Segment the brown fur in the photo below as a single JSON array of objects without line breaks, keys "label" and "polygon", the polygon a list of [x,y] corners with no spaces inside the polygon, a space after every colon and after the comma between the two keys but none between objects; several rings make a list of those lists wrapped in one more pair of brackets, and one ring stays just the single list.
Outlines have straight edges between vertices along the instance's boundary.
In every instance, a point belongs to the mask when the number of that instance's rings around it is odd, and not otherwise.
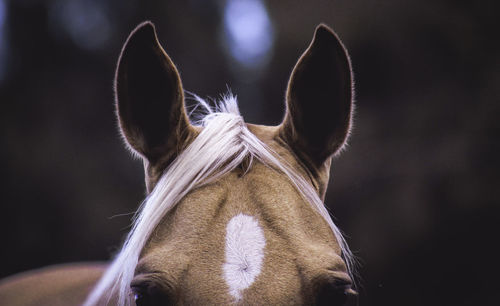
[{"label": "brown fur", "polygon": [[19,274],[5,279],[0,282],[0,305],[11,306],[56,306],[79,305],[83,302],[95,283],[100,278],[107,265],[96,263],[87,263],[85,264],[77,264],[53,266],[40,269]]},{"label": "brown fur", "polygon": [[[262,273],[251,287],[245,291],[243,300],[252,305],[296,305],[311,304],[315,297],[314,280],[322,276],[349,280],[337,241],[324,219],[313,210],[301,197],[292,185],[279,173],[260,164],[255,164],[246,175],[242,176],[237,171],[226,176],[215,184],[196,190],[178,204],[174,211],[165,218],[153,235],[151,240],[144,250],[136,274],[134,284],[138,286],[145,283],[159,282],[161,287],[170,288],[172,297],[177,305],[222,305],[231,304],[232,299],[227,293],[221,269],[224,262],[224,248],[225,226],[234,215],[242,213],[256,217],[263,228],[267,242]],[[282,154],[287,157],[291,154],[282,149]]]},{"label": "brown fur", "polygon": [[[230,219],[238,213],[244,213],[257,219],[266,239],[265,255],[261,273],[253,284],[243,292],[242,305],[304,305],[315,304],[342,305],[353,293],[339,244],[327,223],[303,198],[285,175],[256,161],[245,174],[242,169],[236,169],[218,181],[190,192],[160,223],[142,251],[131,286],[144,298],[164,304],[187,305],[224,305],[233,303],[223,276],[225,228]],[[328,181],[331,158],[345,143],[350,127],[352,107],[352,77],[348,55],[337,36],[326,26],[322,25],[317,28],[313,41],[300,60],[292,73],[287,92],[287,112],[283,124],[275,127],[248,124],[248,129],[310,182],[320,197],[324,197]],[[117,107],[120,125],[124,138],[133,150],[144,158],[147,191],[151,191],[171,161],[198,135],[199,131],[189,123],[184,109],[182,85],[177,69],[158,43],[154,27],[151,23],[142,23],[129,37],[120,56],[116,78]],[[0,305],[6,296],[17,305],[34,305],[32,301],[47,301],[51,298],[72,298],[67,305],[80,301],[101,270],[92,268],[80,270],[69,268],[49,273],[30,274],[5,282],[0,288]],[[29,298],[15,300],[15,295],[21,295],[22,288],[34,289]],[[66,282],[69,276],[83,290],[73,296],[75,287]],[[55,278],[53,291],[49,292],[45,284]]]}]

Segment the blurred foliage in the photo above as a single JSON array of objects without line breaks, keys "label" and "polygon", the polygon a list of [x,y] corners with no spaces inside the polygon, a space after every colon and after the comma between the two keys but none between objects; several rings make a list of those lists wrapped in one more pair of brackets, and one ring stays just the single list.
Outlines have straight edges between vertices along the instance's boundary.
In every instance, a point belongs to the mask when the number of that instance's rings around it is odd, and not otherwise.
[{"label": "blurred foliage", "polygon": [[238,96],[246,121],[264,124],[278,124],[283,116],[283,98],[288,76],[296,60],[308,44],[316,24],[324,21],[336,30],[350,51],[355,70],[357,99],[355,127],[348,150],[334,162],[327,202],[361,260],[361,305],[497,305],[496,274],[492,273],[496,257],[496,227],[499,223],[498,191],[499,185],[499,109],[500,53],[498,4],[492,1],[372,1],[267,1],[266,5],[274,28],[275,40],[270,59],[262,69],[254,71],[237,68],[221,41],[224,1],[148,1],[126,0],[86,1],[0,0],[0,165],[3,181],[1,186],[3,247],[0,276],[55,263],[91,260],[107,260],[117,250],[130,222],[130,215],[144,196],[142,165],[131,158],[121,144],[114,117],[112,83],[115,65],[122,44],[135,25],[147,18],[156,23],[161,42],[180,70],[185,88],[202,96],[217,97],[229,85]]}]

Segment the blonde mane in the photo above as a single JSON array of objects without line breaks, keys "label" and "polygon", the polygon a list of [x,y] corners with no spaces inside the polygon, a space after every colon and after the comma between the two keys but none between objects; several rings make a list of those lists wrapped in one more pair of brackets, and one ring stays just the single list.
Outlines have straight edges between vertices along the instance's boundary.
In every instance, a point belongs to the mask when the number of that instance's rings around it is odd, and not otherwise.
[{"label": "blonde mane", "polygon": [[121,250],[90,294],[84,305],[88,306],[95,305],[104,300],[108,301],[113,297],[118,297],[118,305],[130,305],[132,292],[130,286],[139,257],[150,236],[165,215],[184,197],[193,190],[217,180],[240,165],[245,160],[249,160],[248,167],[252,166],[252,161],[256,160],[285,174],[307,202],[325,219],[339,242],[348,271],[352,277],[354,261],[353,256],[341,232],[333,222],[324,204],[311,184],[293,169],[280,157],[248,130],[243,119],[240,115],[236,99],[232,94],[225,95],[221,102],[213,109],[201,98],[194,96],[198,103],[205,111],[205,115],[194,122],[203,128],[197,137],[171,164],[166,170],[156,186],[143,202],[136,213],[131,230],[128,235]]}]

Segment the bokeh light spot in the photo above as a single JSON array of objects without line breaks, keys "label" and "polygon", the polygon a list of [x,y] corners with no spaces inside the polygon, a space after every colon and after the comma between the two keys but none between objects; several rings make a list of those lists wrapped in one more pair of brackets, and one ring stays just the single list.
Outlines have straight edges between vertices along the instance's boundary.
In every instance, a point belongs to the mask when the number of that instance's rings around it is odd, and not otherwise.
[{"label": "bokeh light spot", "polygon": [[243,66],[247,68],[258,68],[264,64],[273,45],[274,39],[273,28],[267,11],[261,0],[228,0],[224,12],[224,28],[225,34],[224,39],[232,57]]},{"label": "bokeh light spot", "polygon": [[8,45],[8,41],[6,37],[5,25],[7,16],[7,10],[6,5],[4,0],[0,0],[0,82],[4,81],[7,71],[7,57]]},{"label": "bokeh light spot", "polygon": [[104,48],[111,35],[111,24],[106,14],[106,10],[103,6],[102,2],[96,1],[72,0],[67,0],[63,1],[58,1],[53,3],[52,10],[53,18],[57,19],[57,24],[68,34],[74,43],[83,49],[91,50]]}]

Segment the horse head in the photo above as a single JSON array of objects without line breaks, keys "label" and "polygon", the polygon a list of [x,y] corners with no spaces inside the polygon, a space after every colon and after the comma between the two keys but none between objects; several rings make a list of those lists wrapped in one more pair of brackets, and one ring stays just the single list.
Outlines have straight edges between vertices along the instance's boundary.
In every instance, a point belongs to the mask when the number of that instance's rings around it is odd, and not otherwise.
[{"label": "horse head", "polygon": [[87,300],[88,305],[99,304],[109,298],[116,299],[118,304],[159,305],[213,305],[236,304],[273,305],[343,305],[355,293],[352,288],[352,256],[340,232],[333,222],[323,203],[328,182],[332,157],[343,149],[350,132],[353,107],[352,71],[348,53],[335,33],[325,25],[317,26],[312,42],[298,61],[291,74],[286,93],[286,111],[282,123],[277,126],[264,126],[245,123],[239,113],[235,98],[227,94],[214,110],[203,99],[198,99],[199,106],[205,109],[205,115],[195,122],[190,120],[185,107],[183,86],[177,68],[161,46],[152,23],[146,21],[133,31],[124,45],[118,64],[115,83],[116,106],[120,129],[126,144],[144,163],[147,197],[137,212],[132,229],[121,251]]}]

